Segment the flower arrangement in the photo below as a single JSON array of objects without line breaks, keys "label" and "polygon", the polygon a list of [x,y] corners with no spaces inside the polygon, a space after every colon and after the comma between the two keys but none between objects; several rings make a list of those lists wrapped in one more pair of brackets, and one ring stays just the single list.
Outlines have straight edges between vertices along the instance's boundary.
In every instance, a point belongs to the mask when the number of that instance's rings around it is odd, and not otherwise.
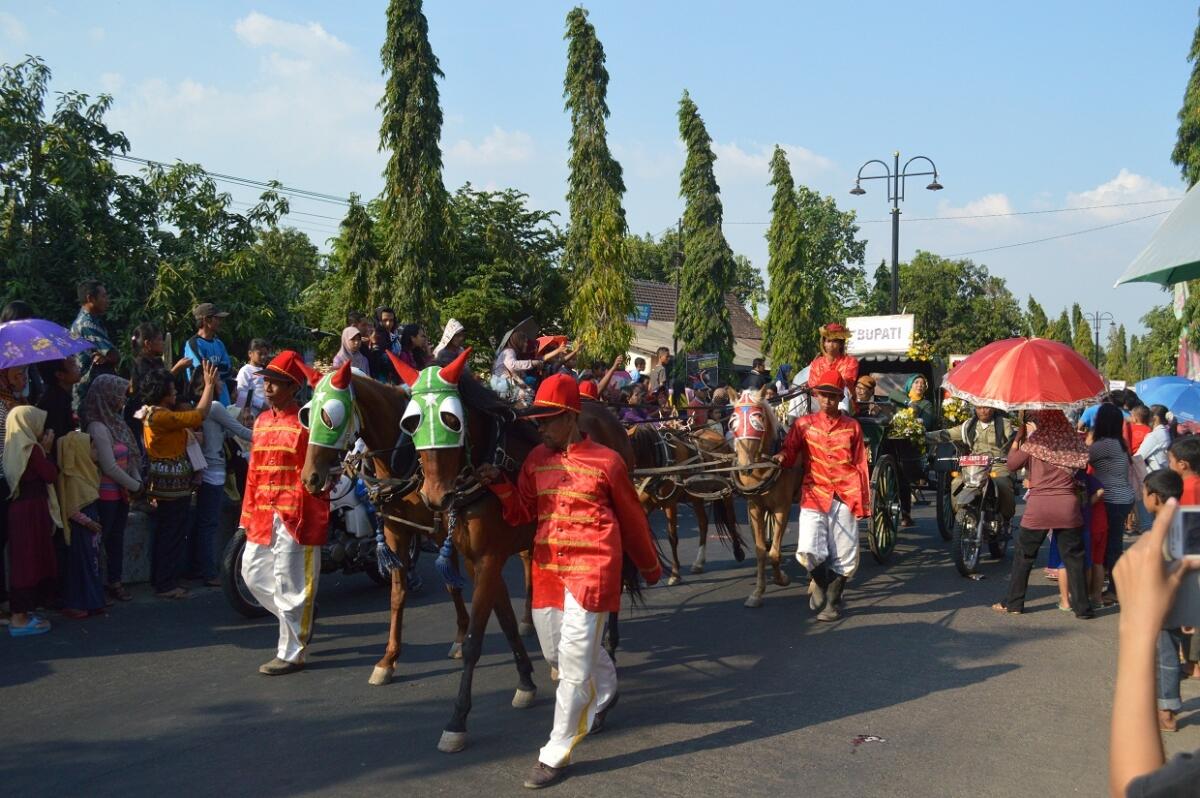
[{"label": "flower arrangement", "polygon": [[925,452],[925,438],[926,430],[920,420],[916,418],[913,408],[907,407],[899,410],[894,414],[888,428],[888,437],[894,439],[903,439],[908,440],[921,452]]},{"label": "flower arrangement", "polygon": [[964,423],[970,416],[970,409],[967,403],[962,400],[955,397],[949,397],[942,403],[942,412],[944,421],[947,426],[952,426]]},{"label": "flower arrangement", "polygon": [[909,359],[921,361],[928,361],[932,359],[933,355],[932,347],[918,334],[914,333],[910,347],[906,354]]}]

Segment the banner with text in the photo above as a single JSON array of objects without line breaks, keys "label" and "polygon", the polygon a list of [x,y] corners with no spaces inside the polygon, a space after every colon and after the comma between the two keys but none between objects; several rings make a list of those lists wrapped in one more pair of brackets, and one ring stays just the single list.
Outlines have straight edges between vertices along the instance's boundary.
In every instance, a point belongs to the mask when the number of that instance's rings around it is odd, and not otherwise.
[{"label": "banner with text", "polygon": [[847,325],[851,335],[847,345],[847,353],[856,356],[871,354],[905,355],[912,345],[914,329],[914,316],[910,314],[847,318]]}]

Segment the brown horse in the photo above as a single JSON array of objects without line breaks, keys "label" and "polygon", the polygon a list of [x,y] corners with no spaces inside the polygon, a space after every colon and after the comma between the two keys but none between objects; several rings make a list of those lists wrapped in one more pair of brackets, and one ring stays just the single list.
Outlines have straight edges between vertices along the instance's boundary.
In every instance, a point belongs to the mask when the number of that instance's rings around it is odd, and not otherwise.
[{"label": "brown horse", "polygon": [[[727,442],[719,431],[703,428],[683,434],[673,430],[657,429],[648,424],[638,424],[628,435],[639,470],[722,460],[724,466],[724,455],[731,455]],[[704,500],[688,494],[681,481],[688,474],[685,469],[675,476],[647,477],[635,480],[640,501],[648,516],[656,509],[661,509],[667,520],[671,559],[671,570],[667,585],[681,583],[681,567],[678,554],[678,507],[683,502],[690,504],[697,520],[699,541],[696,558],[691,569],[692,574],[703,573],[706,563],[706,550],[709,522]],[[731,542],[735,558],[739,563],[745,558],[744,543],[737,527],[736,514],[732,495],[709,501],[721,539]]]},{"label": "brown horse", "polygon": [[[754,535],[757,566],[755,588],[743,605],[752,608],[761,607],[766,586],[765,573],[768,551],[776,585],[784,587],[790,584],[790,577],[780,568],[781,546],[800,476],[797,469],[781,469],[769,464],[751,470],[734,472],[733,480],[734,490],[747,499],[749,518]],[[745,391],[734,405],[730,423],[738,466],[748,466],[763,463],[773,455],[779,443],[779,429],[776,415],[770,406]]]}]

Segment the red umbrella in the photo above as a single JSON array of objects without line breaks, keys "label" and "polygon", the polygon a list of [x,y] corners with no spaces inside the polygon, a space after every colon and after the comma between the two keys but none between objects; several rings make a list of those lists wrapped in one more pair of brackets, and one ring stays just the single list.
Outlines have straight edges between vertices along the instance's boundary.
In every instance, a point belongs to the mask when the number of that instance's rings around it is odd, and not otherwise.
[{"label": "red umbrella", "polygon": [[986,405],[1003,410],[1070,409],[1099,400],[1108,388],[1096,369],[1083,357],[1069,347],[1057,341],[1039,338],[1014,338],[995,342],[980,349],[955,366],[945,377],[943,386],[952,395],[977,405]]}]

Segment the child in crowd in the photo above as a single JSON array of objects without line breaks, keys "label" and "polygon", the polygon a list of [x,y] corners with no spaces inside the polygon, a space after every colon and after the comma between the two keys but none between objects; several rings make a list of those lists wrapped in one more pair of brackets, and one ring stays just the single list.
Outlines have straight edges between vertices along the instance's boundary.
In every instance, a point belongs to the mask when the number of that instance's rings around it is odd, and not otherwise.
[{"label": "child in crowd", "polygon": [[248,352],[248,362],[242,366],[237,375],[236,384],[238,397],[234,405],[240,409],[239,420],[243,426],[252,427],[254,420],[267,406],[263,380],[259,373],[270,361],[270,348],[268,342],[262,339],[256,338],[251,341]]},{"label": "child in crowd", "polygon": [[78,428],[80,422],[72,408],[72,389],[81,379],[81,369],[77,358],[70,357],[59,360],[45,361],[37,365],[44,387],[36,406],[47,412],[46,427],[54,431],[57,438],[63,438],[69,432]]},{"label": "child in crowd", "polygon": [[1200,436],[1188,435],[1177,440],[1171,445],[1168,451],[1168,463],[1170,469],[1181,476],[1183,480],[1183,485],[1180,503],[1184,505],[1200,505]]}]

